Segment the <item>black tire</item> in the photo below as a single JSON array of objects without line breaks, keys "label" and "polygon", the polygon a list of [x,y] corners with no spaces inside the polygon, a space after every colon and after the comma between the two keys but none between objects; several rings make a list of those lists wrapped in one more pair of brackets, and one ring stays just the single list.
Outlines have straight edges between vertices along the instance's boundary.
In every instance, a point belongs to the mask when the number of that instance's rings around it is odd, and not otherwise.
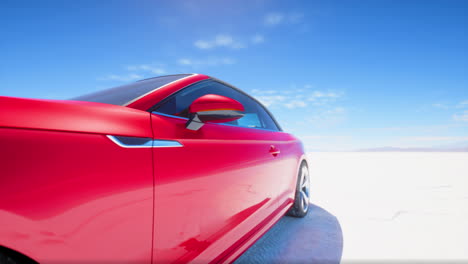
[{"label": "black tire", "polygon": [[6,255],[0,251],[0,264],[17,264],[17,262],[15,261],[10,257]]},{"label": "black tire", "polygon": [[38,264],[37,262],[33,260],[28,257],[8,248],[2,247],[0,245],[0,264]]},{"label": "black tire", "polygon": [[301,165],[297,179],[295,197],[294,203],[287,213],[288,216],[296,217],[301,218],[306,216],[310,208],[309,204],[310,190],[310,178],[309,174],[308,167],[304,160]]}]

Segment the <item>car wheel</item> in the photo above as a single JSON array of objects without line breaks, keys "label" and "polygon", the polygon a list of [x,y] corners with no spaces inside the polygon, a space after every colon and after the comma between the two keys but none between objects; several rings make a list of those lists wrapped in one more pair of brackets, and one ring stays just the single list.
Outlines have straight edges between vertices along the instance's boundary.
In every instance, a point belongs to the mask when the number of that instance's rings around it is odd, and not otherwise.
[{"label": "car wheel", "polygon": [[302,162],[301,166],[297,180],[294,203],[287,213],[287,215],[295,217],[303,217],[307,215],[309,208],[310,186],[310,178],[308,168],[306,163]]},{"label": "car wheel", "polygon": [[6,255],[1,252],[0,253],[0,264],[14,264],[18,263],[13,260],[13,259]]}]

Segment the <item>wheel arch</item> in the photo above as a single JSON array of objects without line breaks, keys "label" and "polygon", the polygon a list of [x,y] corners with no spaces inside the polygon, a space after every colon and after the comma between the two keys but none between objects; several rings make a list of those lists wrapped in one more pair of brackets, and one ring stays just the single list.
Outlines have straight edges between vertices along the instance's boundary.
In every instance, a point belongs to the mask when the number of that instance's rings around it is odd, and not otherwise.
[{"label": "wheel arch", "polygon": [[299,160],[296,170],[296,181],[298,176],[302,165],[303,164],[305,163],[310,173],[310,167],[309,165],[310,163],[308,159],[306,154],[305,153],[300,156]]},{"label": "wheel arch", "polygon": [[7,247],[3,245],[0,245],[0,253],[1,253],[11,258],[18,263],[24,264],[22,263],[29,264],[39,264],[39,262],[38,262],[29,256],[18,251],[14,249]]}]

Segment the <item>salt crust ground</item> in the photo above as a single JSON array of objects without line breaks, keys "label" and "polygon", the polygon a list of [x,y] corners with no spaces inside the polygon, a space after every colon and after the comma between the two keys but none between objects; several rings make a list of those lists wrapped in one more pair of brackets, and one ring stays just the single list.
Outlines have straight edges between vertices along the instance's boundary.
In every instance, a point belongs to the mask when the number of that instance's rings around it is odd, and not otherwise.
[{"label": "salt crust ground", "polygon": [[341,263],[412,262],[468,262],[468,153],[403,153],[397,152],[369,153],[323,153],[309,153],[312,190],[312,209],[310,215],[303,219],[284,217],[262,238],[238,259],[236,263],[339,263],[341,258]]}]

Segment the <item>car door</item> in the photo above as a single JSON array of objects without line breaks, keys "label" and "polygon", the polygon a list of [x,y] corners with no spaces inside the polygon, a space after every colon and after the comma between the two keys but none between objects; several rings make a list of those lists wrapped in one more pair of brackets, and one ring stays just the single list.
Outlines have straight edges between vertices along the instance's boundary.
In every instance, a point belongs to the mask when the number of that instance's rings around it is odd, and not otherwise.
[{"label": "car door", "polygon": [[[271,142],[278,138],[277,132],[267,129],[264,121],[260,119],[256,103],[246,95],[223,84],[210,80],[197,83],[182,90],[161,102],[152,115],[152,124],[155,141],[153,152],[155,179],[154,263],[167,262],[208,261],[218,257],[236,243],[247,236],[256,226],[276,209],[275,200],[279,183],[275,163],[276,156],[271,152]],[[237,100],[244,105],[246,116],[228,124],[207,123],[200,130],[194,131],[185,128],[188,107],[192,101],[205,94],[217,94]]]},{"label": "car door", "polygon": [[0,100],[1,107],[8,110],[0,119],[0,245],[10,248],[28,256],[40,263],[150,263],[152,252],[153,209],[153,186],[152,147],[145,144],[152,136],[149,113],[114,105],[66,101],[33,100],[14,98]]},{"label": "car door", "polygon": [[270,152],[275,157],[270,162],[274,171],[269,180],[270,185],[271,183],[273,203],[275,207],[279,207],[284,206],[285,203],[291,203],[294,199],[294,195],[296,187],[296,179],[301,157],[303,153],[302,143],[297,138],[290,134],[275,129],[276,122],[272,116],[262,105],[257,102],[253,102],[256,104],[258,116],[269,128],[273,128],[273,130],[265,140],[269,141],[270,148]]}]

